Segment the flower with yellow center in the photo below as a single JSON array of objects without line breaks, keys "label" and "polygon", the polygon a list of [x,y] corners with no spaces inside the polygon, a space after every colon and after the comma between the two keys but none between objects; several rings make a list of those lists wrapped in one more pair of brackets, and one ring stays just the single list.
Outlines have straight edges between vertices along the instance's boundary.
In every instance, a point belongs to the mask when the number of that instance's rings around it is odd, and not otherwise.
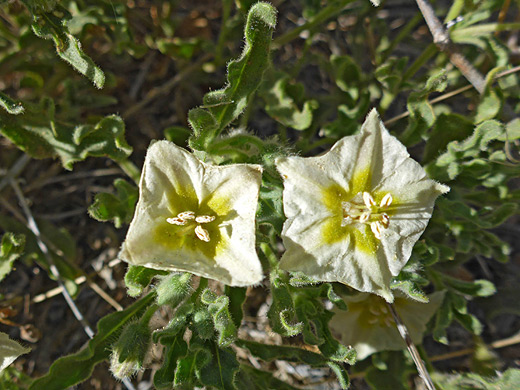
[{"label": "flower with yellow center", "polygon": [[316,280],[343,283],[361,291],[376,293],[392,303],[394,297],[389,287],[391,279],[399,273],[410,257],[413,246],[425,229],[432,213],[435,200],[439,195],[449,191],[448,187],[427,178],[425,171],[417,162],[410,158],[404,146],[386,130],[374,109],[368,116],[359,134],[342,138],[324,155],[310,158],[286,157],[277,159],[276,165],[284,180],[283,205],[287,219],[283,227],[282,236],[286,251],[281,260],[281,268],[290,271],[299,271]]},{"label": "flower with yellow center", "polygon": [[[332,332],[343,344],[353,346],[357,353],[357,359],[362,360],[373,353],[381,351],[406,349],[406,345],[399,333],[392,315],[386,302],[374,294],[360,293],[355,295],[343,298],[349,310],[345,311],[335,309],[335,314],[329,323]],[[441,304],[444,296],[444,292],[435,292],[429,296],[429,302],[425,303],[414,301],[407,298],[402,293],[398,293],[393,304],[396,311],[407,328],[414,344],[420,344],[428,322],[435,313]]]},{"label": "flower with yellow center", "polygon": [[203,163],[190,153],[168,141],[159,141],[151,145],[147,153],[139,187],[140,195],[135,214],[118,257],[130,264],[171,271],[184,271],[220,281],[231,286],[245,286],[261,282],[262,277],[261,265],[255,250],[255,218],[262,171],[261,166],[245,164],[215,166]]}]

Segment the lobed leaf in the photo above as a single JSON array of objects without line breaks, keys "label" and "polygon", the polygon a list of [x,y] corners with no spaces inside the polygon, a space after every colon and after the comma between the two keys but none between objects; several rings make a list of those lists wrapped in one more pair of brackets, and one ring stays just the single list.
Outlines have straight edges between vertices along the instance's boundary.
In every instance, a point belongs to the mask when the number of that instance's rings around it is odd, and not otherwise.
[{"label": "lobed leaf", "polygon": [[260,88],[259,93],[265,101],[265,110],[271,117],[285,126],[293,128],[297,130],[304,130],[311,126],[313,118],[313,111],[317,109],[319,105],[316,100],[306,100],[301,102],[304,91],[303,83],[291,84],[289,75],[280,71],[269,71]]},{"label": "lobed leaf", "polygon": [[225,295],[219,297],[207,288],[201,295],[201,302],[207,306],[207,310],[211,314],[215,328],[219,334],[218,343],[219,347],[227,347],[235,341],[237,336],[237,328],[229,311],[229,297]]},{"label": "lobed leaf", "polygon": [[[63,18],[57,16],[51,12],[47,12],[35,17],[35,21],[32,25],[33,32],[39,37],[45,39],[52,39],[55,45],[57,53],[62,59],[68,63],[77,71],[85,76],[98,88],[102,88],[105,81],[105,76],[102,70],[96,66],[92,59],[84,53],[81,48],[81,44],[73,35],[69,33],[66,23],[67,17]],[[62,7],[59,8],[67,13],[70,19],[70,14]]]},{"label": "lobed leaf", "polygon": [[167,337],[161,337],[161,344],[166,346],[164,353],[164,360],[162,365],[155,373],[153,377],[153,383],[156,389],[171,389],[175,379],[177,364],[180,359],[186,356],[188,349],[188,345],[183,339],[183,334],[176,334],[178,335]]},{"label": "lobed leaf", "polygon": [[88,208],[89,215],[96,220],[104,222],[112,220],[116,228],[120,228],[124,224],[128,224],[132,219],[135,210],[135,206],[138,198],[138,188],[122,179],[119,178],[114,181],[114,186],[116,189],[116,195],[108,193],[100,193],[95,195],[94,201]]},{"label": "lobed leaf", "polygon": [[80,125],[75,127],[55,121],[54,114],[54,102],[50,99],[43,99],[39,105],[28,106],[26,112],[23,116],[14,116],[3,117],[0,123],[0,132],[22,150],[34,158],[38,159],[59,157],[64,167],[70,170],[75,162],[83,160],[90,156],[97,157],[105,156],[117,161],[123,161],[131,154],[132,149],[126,142],[124,137],[125,129],[124,123],[121,118],[115,115],[111,115],[104,118],[95,125]]}]

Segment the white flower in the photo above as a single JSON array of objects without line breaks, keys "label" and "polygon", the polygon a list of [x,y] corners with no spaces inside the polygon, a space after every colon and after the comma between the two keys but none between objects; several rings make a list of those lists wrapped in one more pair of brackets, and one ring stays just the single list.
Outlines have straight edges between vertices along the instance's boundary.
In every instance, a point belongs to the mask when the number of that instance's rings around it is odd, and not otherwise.
[{"label": "white flower", "polygon": [[140,183],[140,198],[119,257],[130,264],[171,271],[185,271],[208,278],[215,279],[232,286],[245,286],[260,282],[262,278],[261,264],[255,251],[255,218],[262,171],[260,166],[244,164],[214,166],[203,163],[190,153],[168,141],[159,141],[150,146],[145,161]]},{"label": "white flower", "polygon": [[392,277],[397,275],[409,259],[413,246],[425,229],[432,213],[435,199],[441,194],[450,191],[448,187],[427,178],[425,171],[417,162],[410,158],[404,146],[394,137],[390,135],[374,109],[368,116],[359,134],[342,138],[324,155],[310,158],[288,157],[277,159],[276,164],[284,180],[283,204],[287,220],[284,225],[282,235],[286,251],[281,260],[281,268],[291,271],[299,271],[316,280],[341,282],[361,291],[376,293],[392,303],[393,296],[389,286]]},{"label": "white flower", "polygon": [[[343,297],[349,309],[345,311],[335,309],[335,314],[329,323],[331,331],[343,344],[353,346],[357,353],[357,359],[361,360],[376,352],[390,350],[400,350],[407,347],[399,333],[392,315],[385,301],[372,294],[360,293],[350,297]],[[393,304],[397,313],[406,327],[414,343],[420,344],[427,324],[442,303],[444,292],[435,292],[429,296],[430,302],[424,303],[410,300],[401,295],[397,296]]]}]

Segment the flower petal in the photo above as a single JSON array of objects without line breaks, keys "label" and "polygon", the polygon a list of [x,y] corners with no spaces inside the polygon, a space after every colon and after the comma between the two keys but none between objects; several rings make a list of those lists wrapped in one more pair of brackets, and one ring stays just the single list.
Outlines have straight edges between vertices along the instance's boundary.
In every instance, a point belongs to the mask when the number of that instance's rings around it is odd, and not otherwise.
[{"label": "flower petal", "polygon": [[[406,344],[401,337],[389,312],[377,314],[373,314],[372,310],[376,307],[376,312],[387,305],[378,298],[369,294],[362,293],[343,298],[348,307],[348,311],[335,310],[335,314],[329,323],[332,332],[344,345],[351,345],[356,349],[358,361],[376,352],[388,350],[400,350],[406,348]],[[442,302],[444,295],[444,291],[429,294],[430,302],[422,303],[405,298],[402,293],[397,291],[394,306],[406,327],[414,343],[420,344],[428,322],[437,310]]]}]

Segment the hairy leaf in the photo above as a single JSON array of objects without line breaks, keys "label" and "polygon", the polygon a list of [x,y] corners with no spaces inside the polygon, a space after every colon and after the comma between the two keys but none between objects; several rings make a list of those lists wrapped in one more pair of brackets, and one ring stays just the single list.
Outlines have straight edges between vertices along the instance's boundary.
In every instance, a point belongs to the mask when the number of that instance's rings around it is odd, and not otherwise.
[{"label": "hairy leaf", "polygon": [[98,323],[98,331],[94,338],[90,340],[86,348],[74,354],[62,357],[55,361],[46,375],[35,380],[30,387],[30,390],[38,390],[42,389],[51,390],[65,390],[70,387],[82,382],[90,376],[95,366],[110,356],[111,348],[111,344],[121,331],[124,325],[144,311],[154,299],[154,294],[150,293],[139,301],[137,301],[122,311],[110,314],[102,318]]},{"label": "hairy leaf", "polygon": [[218,333],[218,345],[221,347],[226,347],[235,341],[237,334],[237,329],[229,311],[229,297],[224,295],[219,297],[207,288],[201,295],[201,302],[206,305],[208,310],[212,317],[215,328]]},{"label": "hairy leaf", "polygon": [[189,121],[195,132],[195,137],[199,133],[207,141],[193,140],[196,145],[205,145],[221,132],[235,119],[240,115],[247,105],[250,98],[260,84],[263,73],[269,63],[269,53],[272,33],[276,23],[276,10],[269,3],[257,2],[249,11],[244,33],[246,43],[241,55],[238,59],[231,61],[228,65],[228,84],[222,89],[210,92],[204,96],[203,103],[206,114],[201,113],[202,108],[189,111]]},{"label": "hairy leaf", "polygon": [[3,116],[0,122],[0,132],[21,149],[34,158],[38,159],[59,157],[64,167],[70,170],[75,162],[83,160],[89,156],[100,157],[105,156],[117,161],[121,161],[127,158],[133,150],[126,142],[124,137],[125,127],[121,118],[115,115],[108,116],[99,121],[96,125],[81,125],[74,127],[56,121],[54,117],[54,102],[49,99],[43,99],[39,105],[28,106],[26,112],[23,116]]},{"label": "hairy leaf", "polygon": [[15,101],[5,94],[1,92],[0,93],[0,106],[6,110],[9,114],[16,115],[22,114],[24,112],[24,108],[22,104],[23,103],[17,102]]},{"label": "hairy leaf", "polygon": [[[56,48],[57,54],[77,71],[90,79],[97,88],[102,88],[105,81],[105,76],[101,69],[97,67],[91,58],[84,53],[81,47],[81,43],[69,32],[66,23],[67,18],[59,17],[50,12],[35,16],[35,22],[32,26],[33,32],[39,37],[45,39],[52,39]],[[63,10],[70,16],[64,8],[60,7]]]},{"label": "hairy leaf", "polygon": [[124,278],[125,284],[127,288],[127,293],[132,297],[136,297],[142,294],[143,290],[147,287],[155,276],[160,275],[167,275],[167,272],[148,268],[140,266],[129,265],[126,273]]},{"label": "hairy leaf", "polygon": [[88,210],[91,217],[99,221],[113,221],[116,228],[120,228],[124,224],[128,224],[132,219],[138,197],[138,189],[133,185],[122,179],[119,178],[114,181],[114,187],[116,188],[117,194],[103,193],[96,194],[94,200],[93,204],[90,205]]}]

